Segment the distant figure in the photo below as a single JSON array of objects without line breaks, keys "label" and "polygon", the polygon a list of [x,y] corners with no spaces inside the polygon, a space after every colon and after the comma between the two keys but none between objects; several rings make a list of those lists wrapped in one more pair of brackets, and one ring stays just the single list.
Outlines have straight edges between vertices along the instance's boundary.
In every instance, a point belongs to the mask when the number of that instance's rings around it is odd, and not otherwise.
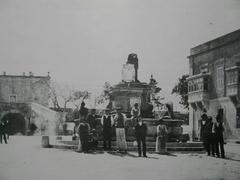
[{"label": "distant figure", "polygon": [[103,136],[104,140],[103,138],[104,144],[104,150],[108,150],[107,149],[111,150],[111,146],[112,130],[113,120],[111,115],[110,114],[110,110],[108,109],[106,109],[105,112],[106,113],[102,116],[101,123],[103,127]]},{"label": "distant figure", "polygon": [[[135,127],[135,131],[138,147],[138,154],[140,158],[142,154],[143,151],[143,157],[147,157],[146,152],[146,140],[147,128],[146,123],[145,125],[142,121],[142,119],[138,119],[140,120],[138,121],[136,126]],[[141,149],[142,147],[142,151]]]},{"label": "distant figure", "polygon": [[[203,135],[205,128],[204,127],[206,126],[206,122],[208,121],[207,111],[204,107],[203,112],[203,114],[201,116],[201,121],[200,119],[201,124],[200,131],[200,141],[203,141],[204,144],[204,141],[203,136],[207,137],[205,136],[206,134]],[[205,139],[206,141],[206,138]]]},{"label": "distant figure", "polygon": [[219,145],[220,147],[221,157],[224,158],[225,158],[224,143],[223,133],[225,129],[224,127],[223,118],[219,113],[218,113],[216,117],[216,122],[214,124],[213,131],[215,135],[215,148],[217,157],[220,157],[219,149]]},{"label": "distant figure", "polygon": [[88,110],[85,106],[85,104],[86,103],[82,102],[80,107],[79,114],[80,121],[81,121],[86,118],[86,117],[88,114]]},{"label": "distant figure", "polygon": [[[88,114],[88,110],[85,106],[85,104],[86,103],[82,102],[78,113],[78,117],[75,113],[75,116],[79,118],[75,119],[75,124],[74,128],[73,137],[72,137],[74,141],[77,137],[78,129],[80,123],[82,122],[86,122],[86,119]],[[75,112],[76,114],[76,109]]]},{"label": "distant figure", "polygon": [[212,140],[212,136],[213,138],[212,133],[213,125],[212,121],[212,117],[210,117],[206,120],[208,121],[203,121],[203,129],[202,131],[203,135],[203,139],[202,137],[204,145],[204,146],[207,152],[207,154],[209,157],[212,153],[213,157],[215,153],[214,148],[214,146]]},{"label": "distant figure", "polygon": [[208,125],[208,118],[206,119],[207,118],[202,118],[201,120],[200,139],[203,143],[204,148],[206,151],[206,152],[210,153],[209,145],[208,140],[209,136],[210,137]]},{"label": "distant figure", "polygon": [[8,140],[9,140],[10,132],[10,125],[8,120],[5,120],[6,134]]},{"label": "distant figure", "polygon": [[138,103],[135,103],[133,108],[131,110],[131,118],[133,122],[133,125],[136,126],[140,117],[141,114],[140,109],[138,105]]},{"label": "distant figure", "polygon": [[6,145],[7,143],[7,139],[6,130],[6,126],[4,122],[2,121],[0,121],[0,142],[2,145],[2,139],[4,139],[5,143]]},{"label": "distant figure", "polygon": [[83,152],[88,152],[89,148],[88,139],[89,141],[89,134],[90,128],[89,124],[85,122],[82,122],[79,124],[78,131],[80,139],[81,147]]},{"label": "distant figure", "polygon": [[125,123],[124,115],[121,113],[122,107],[117,107],[116,110],[116,114],[114,118],[114,121],[116,129],[116,142],[118,150],[122,152],[126,152],[127,150],[127,146],[125,132],[124,122]]},{"label": "distant figure", "polygon": [[94,129],[96,130],[97,121],[96,120],[96,109],[92,109],[88,115],[87,118],[87,122],[90,126],[91,130]]},{"label": "distant figure", "polygon": [[161,119],[158,121],[159,125],[157,127],[157,132],[156,147],[156,152],[159,153],[167,153],[167,146],[166,148],[167,137],[168,131],[166,125],[165,125],[163,120]]}]

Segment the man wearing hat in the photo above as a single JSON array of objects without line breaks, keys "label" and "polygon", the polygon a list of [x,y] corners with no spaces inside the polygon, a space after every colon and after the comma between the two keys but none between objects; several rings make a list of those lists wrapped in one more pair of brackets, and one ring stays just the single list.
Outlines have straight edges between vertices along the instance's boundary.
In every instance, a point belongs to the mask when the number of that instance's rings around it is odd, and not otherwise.
[{"label": "man wearing hat", "polygon": [[[112,130],[113,120],[111,115],[110,114],[110,109],[106,109],[105,112],[106,113],[102,116],[101,123],[103,127],[103,131],[104,145],[104,150],[108,150],[107,149],[111,150],[111,146]],[[107,146],[108,144],[108,148]]]},{"label": "man wearing hat", "polygon": [[121,151],[126,152],[127,150],[127,145],[126,141],[124,125],[125,121],[124,115],[122,113],[122,108],[123,107],[119,106],[117,107],[116,108],[116,114],[114,118],[114,121],[116,129],[116,143],[119,151]]}]

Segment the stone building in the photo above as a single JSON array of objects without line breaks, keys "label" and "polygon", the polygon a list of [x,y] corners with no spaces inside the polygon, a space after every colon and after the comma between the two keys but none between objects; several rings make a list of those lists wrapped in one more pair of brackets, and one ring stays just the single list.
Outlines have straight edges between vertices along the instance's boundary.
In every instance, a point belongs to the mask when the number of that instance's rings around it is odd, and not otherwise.
[{"label": "stone building", "polygon": [[[28,76],[23,73],[23,75],[7,75],[4,71],[3,75],[0,75],[0,121],[8,120],[9,122],[11,134],[20,133],[25,134],[31,128],[30,126],[36,118],[44,108],[48,109],[49,95],[50,88],[49,84],[50,82],[50,78],[49,74],[46,76],[34,76],[34,74],[30,72]],[[40,126],[36,121],[36,126]],[[35,112],[34,109],[38,109]]]},{"label": "stone building", "polygon": [[200,121],[203,108],[207,109],[207,114],[215,119],[217,113],[222,114],[226,129],[225,133],[227,138],[240,138],[240,73],[240,30],[236,31],[202,44],[191,49],[189,60],[189,73],[190,77],[188,78],[189,98],[190,109],[189,116],[190,125],[193,129],[193,139],[199,139],[200,135]]}]

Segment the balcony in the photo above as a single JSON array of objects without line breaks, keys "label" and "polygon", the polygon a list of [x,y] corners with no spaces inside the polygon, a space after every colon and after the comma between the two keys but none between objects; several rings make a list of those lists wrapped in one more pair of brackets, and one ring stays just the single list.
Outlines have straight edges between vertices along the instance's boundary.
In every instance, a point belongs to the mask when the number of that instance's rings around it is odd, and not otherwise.
[{"label": "balcony", "polygon": [[209,96],[208,89],[209,91],[209,84],[210,74],[208,73],[200,73],[202,74],[195,75],[188,78],[188,101],[191,106],[195,109],[199,108],[202,109],[208,106]]}]

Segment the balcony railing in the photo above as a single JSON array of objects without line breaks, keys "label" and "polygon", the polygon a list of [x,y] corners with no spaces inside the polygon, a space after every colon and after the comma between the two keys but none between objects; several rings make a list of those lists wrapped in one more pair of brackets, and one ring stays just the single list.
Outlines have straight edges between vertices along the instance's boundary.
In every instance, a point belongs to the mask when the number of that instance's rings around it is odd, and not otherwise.
[{"label": "balcony railing", "polygon": [[188,97],[189,103],[201,102],[204,101],[208,100],[209,96],[208,97],[209,81],[210,74],[208,73],[200,73],[202,74],[195,75],[188,78]]}]

